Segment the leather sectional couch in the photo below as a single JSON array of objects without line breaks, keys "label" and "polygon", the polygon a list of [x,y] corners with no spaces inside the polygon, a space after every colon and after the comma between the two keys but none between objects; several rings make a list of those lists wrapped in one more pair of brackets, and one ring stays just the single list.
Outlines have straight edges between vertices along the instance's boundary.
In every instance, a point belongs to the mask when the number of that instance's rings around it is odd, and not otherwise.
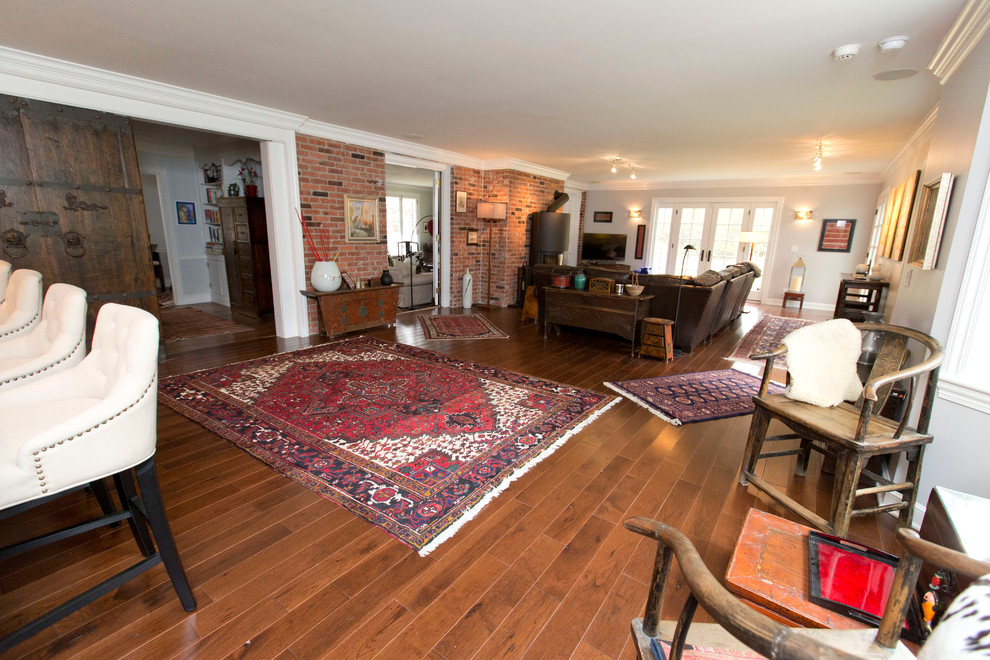
[{"label": "leather sectional couch", "polygon": [[[674,335],[674,345],[687,352],[734,321],[741,313],[756,277],[761,275],[759,267],[747,261],[729,267],[719,272],[707,271],[693,278],[685,278],[681,293],[680,305]],[[582,270],[588,278],[605,277],[613,279],[618,283],[631,283],[632,275],[628,266],[579,265],[575,267],[538,265],[532,269],[539,305],[538,322],[542,324],[545,305],[544,289],[552,284],[552,274],[570,272],[571,276]],[[639,275],[639,283],[645,287],[643,293],[655,296],[650,303],[650,316],[674,320],[677,311],[678,277],[673,275]]]}]

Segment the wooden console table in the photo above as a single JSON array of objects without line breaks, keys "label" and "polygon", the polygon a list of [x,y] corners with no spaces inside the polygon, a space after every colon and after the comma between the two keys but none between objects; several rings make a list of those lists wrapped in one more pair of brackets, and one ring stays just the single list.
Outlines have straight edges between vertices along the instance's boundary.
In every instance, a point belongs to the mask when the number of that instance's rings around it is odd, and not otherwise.
[{"label": "wooden console table", "polygon": [[360,289],[345,289],[329,292],[301,291],[302,295],[316,300],[318,304],[321,332],[330,337],[353,331],[395,324],[398,296],[401,283],[388,286],[369,287]]},{"label": "wooden console table", "polygon": [[861,322],[865,320],[863,312],[883,312],[884,294],[890,282],[865,279],[856,279],[852,274],[842,273],[834,314],[833,318],[847,318],[851,320]]},{"label": "wooden console table", "polygon": [[605,332],[618,335],[632,342],[631,355],[635,356],[639,323],[649,314],[649,301],[655,296],[651,295],[631,296],[589,292],[570,289],[546,288],[545,293],[545,317],[544,338],[548,337],[550,329],[554,326],[559,334],[559,325],[563,325]]}]

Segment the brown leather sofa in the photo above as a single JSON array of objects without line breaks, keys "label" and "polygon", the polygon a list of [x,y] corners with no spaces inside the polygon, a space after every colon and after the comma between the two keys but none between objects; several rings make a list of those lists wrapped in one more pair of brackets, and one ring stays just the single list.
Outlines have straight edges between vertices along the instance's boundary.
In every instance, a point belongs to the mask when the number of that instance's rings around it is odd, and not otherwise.
[{"label": "brown leather sofa", "polygon": [[[734,265],[720,272],[707,271],[694,278],[686,278],[680,289],[680,304],[678,308],[677,297],[680,278],[672,275],[639,275],[639,283],[644,286],[644,294],[652,294],[649,316],[677,320],[674,330],[674,345],[687,352],[734,321],[741,313],[756,277],[761,275],[758,267],[747,262]],[[582,270],[588,278],[607,277],[626,284],[631,283],[632,275],[627,266],[611,266],[583,265],[575,267],[538,265],[533,267],[533,279],[539,303],[538,323],[542,324],[545,305],[544,288],[551,286],[553,273],[569,272],[572,276]]]}]

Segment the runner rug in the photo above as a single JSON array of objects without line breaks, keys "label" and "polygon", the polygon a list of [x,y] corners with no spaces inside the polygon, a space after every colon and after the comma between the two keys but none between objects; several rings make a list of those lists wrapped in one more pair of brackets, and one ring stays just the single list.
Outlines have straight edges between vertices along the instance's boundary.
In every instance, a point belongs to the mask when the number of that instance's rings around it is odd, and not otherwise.
[{"label": "runner rug", "polygon": [[[766,361],[760,360],[750,360],[749,355],[755,353],[768,353],[781,345],[781,340],[795,330],[815,322],[814,321],[768,315],[763,317],[742,339],[733,352],[727,359],[740,362],[763,365]],[[781,358],[774,361],[774,368],[786,368],[786,358]]]},{"label": "runner rug", "polygon": [[224,437],[277,470],[383,528],[424,555],[451,536],[506,487],[617,401],[615,397],[461,360],[419,348],[362,337],[160,380],[159,400]]},{"label": "runner rug", "polygon": [[440,316],[422,315],[418,317],[427,340],[450,340],[492,338],[508,338],[507,334],[491,323],[486,317],[476,314],[462,314],[460,315],[444,315]]},{"label": "runner rug", "polygon": [[[605,385],[675,426],[685,424],[745,415],[754,412],[752,397],[758,393],[761,381],[758,377],[730,369],[716,371],[700,372],[616,382],[606,382]],[[771,382],[770,393],[782,393],[784,388]]]},{"label": "runner rug", "polygon": [[181,339],[247,331],[253,329],[233,321],[212,315],[192,307],[167,307],[161,309],[161,332],[165,343]]}]

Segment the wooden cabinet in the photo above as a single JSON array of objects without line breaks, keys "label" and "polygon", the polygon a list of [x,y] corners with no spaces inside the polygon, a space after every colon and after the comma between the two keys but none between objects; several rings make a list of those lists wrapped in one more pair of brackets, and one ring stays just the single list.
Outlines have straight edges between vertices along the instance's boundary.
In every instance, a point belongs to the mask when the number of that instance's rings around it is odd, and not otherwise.
[{"label": "wooden cabinet", "polygon": [[251,315],[258,316],[273,311],[273,297],[264,198],[224,197],[218,200],[223,234],[224,256],[230,302],[232,308]]},{"label": "wooden cabinet", "polygon": [[641,321],[647,316],[653,295],[631,296],[589,292],[579,290],[547,288],[545,292],[545,315],[544,338],[548,337],[551,329],[555,326],[564,325],[611,333],[628,339],[632,342],[631,353],[635,357],[638,328]]},{"label": "wooden cabinet", "polygon": [[321,331],[328,336],[333,337],[343,333],[395,324],[397,311],[398,293],[402,287],[401,283],[386,286],[370,287],[359,289],[345,289],[329,292],[300,291],[304,296],[316,300],[319,306]]}]

